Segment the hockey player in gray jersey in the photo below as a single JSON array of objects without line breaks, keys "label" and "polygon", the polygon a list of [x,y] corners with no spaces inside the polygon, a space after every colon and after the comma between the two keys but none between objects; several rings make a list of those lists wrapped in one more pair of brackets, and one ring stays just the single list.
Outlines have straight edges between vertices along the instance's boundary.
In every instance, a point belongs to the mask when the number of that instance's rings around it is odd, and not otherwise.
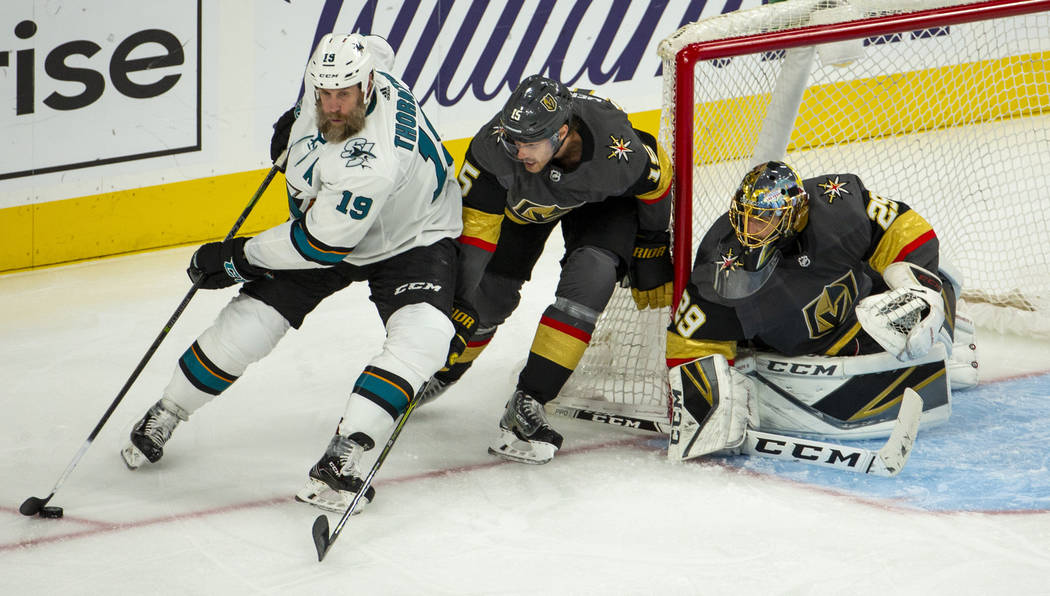
[{"label": "hockey player in gray jersey", "polygon": [[[234,383],[250,365],[267,355],[289,328],[299,328],[306,315],[326,297],[356,281],[368,281],[372,300],[386,328],[386,340],[356,380],[335,433],[296,499],[333,511],[343,511],[363,484],[356,462],[381,439],[426,380],[443,365],[454,329],[449,319],[455,276],[456,238],[461,230],[461,199],[450,156],[406,85],[388,72],[394,54],[384,39],[372,36],[328,34],[322,39],[306,67],[304,96],[290,130],[286,176],[291,219],[252,238],[205,244],[194,253],[187,273],[204,288],[220,288],[243,282],[240,293],[221,311],[216,320],[184,353],[163,395],[134,428],[122,455],[129,468],[158,461],[175,427]],[[345,313],[347,334],[363,313]],[[374,498],[371,486],[360,504]]]},{"label": "hockey player in gray jersey", "polygon": [[[669,306],[671,269],[668,251],[669,188],[672,174],[667,157],[650,134],[633,128],[625,113],[613,103],[584,91],[571,91],[554,80],[536,75],[523,80],[502,108],[473,138],[460,173],[464,202],[458,287],[457,340],[451,364],[437,374],[423,396],[431,400],[462,376],[518,304],[523,283],[528,280],[550,234],[560,224],[566,249],[554,302],[543,312],[525,365],[499,424],[499,433],[489,452],[519,462],[539,464],[551,460],[563,439],[550,425],[543,414],[543,404],[555,398],[579,361],[617,282],[629,273],[637,308]],[[475,319],[468,306],[476,307],[477,327],[465,330],[461,322]]]},{"label": "hockey player in gray jersey", "polygon": [[889,435],[906,387],[913,387],[923,400],[923,423],[942,422],[950,413],[950,390],[977,384],[972,322],[956,312],[957,281],[940,264],[939,241],[930,224],[906,203],[875,195],[855,174],[828,174],[804,180],[786,163],[772,161],[755,166],[743,179],[726,212],[712,224],[699,245],[690,278],[667,334],[667,355],[674,406],[669,456],[678,460],[741,445],[749,428],[798,436],[858,439]]}]

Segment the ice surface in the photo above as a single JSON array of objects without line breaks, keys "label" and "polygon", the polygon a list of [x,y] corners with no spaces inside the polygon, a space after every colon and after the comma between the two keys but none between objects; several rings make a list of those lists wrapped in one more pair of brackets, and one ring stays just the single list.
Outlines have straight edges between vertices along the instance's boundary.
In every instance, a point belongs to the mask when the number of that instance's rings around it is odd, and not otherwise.
[{"label": "ice surface", "polygon": [[46,496],[189,287],[183,270],[192,248],[179,248],[0,277],[0,478],[0,594],[687,594],[1046,594],[1050,570],[1050,441],[1050,381],[1045,373],[1050,370],[1048,345],[1018,338],[981,337],[982,371],[990,384],[957,396],[952,420],[920,435],[912,460],[897,479],[868,478],[757,458],[721,458],[683,463],[669,463],[652,435],[574,420],[553,420],[567,440],[551,465],[530,466],[501,462],[485,452],[540,314],[552,297],[557,254],[547,251],[518,311],[462,383],[412,418],[376,481],[377,501],[349,522],[325,561],[318,564],[309,529],[318,512],[291,499],[329,439],[357,373],[378,347],[383,332],[362,285],[332,297],[232,388],[177,429],[161,463],[130,472],[117,454],[133,422],[157,399],[183,349],[206,327],[235,290],[200,291],[51,504],[66,508],[61,521],[22,517],[16,509],[27,496]]}]

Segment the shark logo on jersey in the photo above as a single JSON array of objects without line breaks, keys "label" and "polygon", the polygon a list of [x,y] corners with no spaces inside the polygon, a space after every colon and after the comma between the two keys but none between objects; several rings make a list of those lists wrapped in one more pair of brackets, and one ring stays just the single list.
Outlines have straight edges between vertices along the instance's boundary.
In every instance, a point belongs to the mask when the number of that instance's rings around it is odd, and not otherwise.
[{"label": "shark logo on jersey", "polygon": [[846,183],[840,181],[837,175],[834,180],[827,178],[825,182],[817,185],[823,189],[823,195],[827,197],[830,204],[837,198],[841,198],[842,195],[851,194],[845,187]]},{"label": "shark logo on jersey", "polygon": [[347,159],[346,167],[350,168],[354,167],[371,168],[368,163],[371,159],[376,157],[372,150],[375,144],[363,138],[354,138],[347,141],[340,155],[341,158]]},{"label": "shark logo on jersey", "polygon": [[837,280],[825,286],[820,295],[803,308],[803,314],[809,330],[811,339],[816,339],[825,335],[843,323],[853,311],[853,305],[857,302],[858,290],[856,280],[851,270]]},{"label": "shark logo on jersey", "polygon": [[629,154],[635,152],[630,148],[631,141],[624,138],[620,138],[610,135],[610,138],[613,144],[606,146],[612,151],[607,157],[607,159],[613,159],[614,157],[619,161],[621,160],[626,162],[629,161]]}]

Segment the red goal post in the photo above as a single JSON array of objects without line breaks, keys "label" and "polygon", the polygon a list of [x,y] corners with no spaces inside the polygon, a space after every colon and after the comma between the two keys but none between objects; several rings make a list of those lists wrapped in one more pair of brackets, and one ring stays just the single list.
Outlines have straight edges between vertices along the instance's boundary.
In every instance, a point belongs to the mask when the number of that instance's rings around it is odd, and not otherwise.
[{"label": "red goal post", "polygon": [[[953,0],[790,0],[689,23],[660,44],[664,86],[660,138],[674,160],[674,246],[676,300],[689,277],[695,246],[710,223],[724,211],[741,177],[753,164],[770,158],[788,161],[805,177],[828,173],[856,172],[874,193],[908,203],[931,222],[941,241],[942,259],[963,279],[965,307],[981,325],[1018,333],[1050,335],[1050,149],[1050,0],[999,0],[980,2]],[[663,346],[669,313],[638,313],[626,292],[618,290],[597,324],[591,346],[552,409],[570,403],[627,416],[643,410],[657,420],[667,404]]]}]

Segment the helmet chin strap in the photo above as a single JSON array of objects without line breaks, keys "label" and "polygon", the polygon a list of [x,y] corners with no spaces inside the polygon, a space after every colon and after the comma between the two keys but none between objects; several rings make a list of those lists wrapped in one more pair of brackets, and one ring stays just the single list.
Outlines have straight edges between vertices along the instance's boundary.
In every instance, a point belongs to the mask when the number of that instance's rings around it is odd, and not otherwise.
[{"label": "helmet chin strap", "polygon": [[[551,159],[552,161],[556,158],[558,153],[565,144],[571,134],[571,128],[568,127],[568,122],[562,126],[567,126],[567,131],[564,138],[559,139],[558,144],[554,148]],[[555,132],[555,136],[557,137],[560,130],[560,126],[557,132]]]},{"label": "helmet chin strap", "polygon": [[367,90],[363,94],[363,103],[366,107],[370,104],[373,94],[375,90],[374,80],[374,69],[369,75],[367,86]]}]

